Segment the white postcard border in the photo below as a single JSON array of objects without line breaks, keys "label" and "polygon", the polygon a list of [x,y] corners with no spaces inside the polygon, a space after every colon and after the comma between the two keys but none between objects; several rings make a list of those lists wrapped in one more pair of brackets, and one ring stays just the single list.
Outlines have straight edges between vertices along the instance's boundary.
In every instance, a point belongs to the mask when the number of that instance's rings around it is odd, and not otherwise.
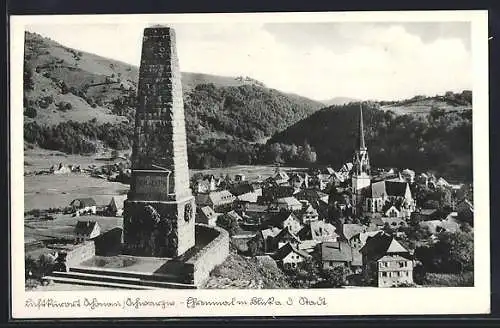
[{"label": "white postcard border", "polygon": [[[11,274],[12,318],[148,317],[221,316],[284,316],[412,314],[469,314],[490,313],[489,189],[488,50],[488,11],[426,11],[419,12],[282,13],[250,14],[187,14],[165,15],[86,15],[10,16],[10,91],[11,211]],[[474,247],[475,263],[475,286],[463,288],[401,288],[381,289],[377,288],[260,290],[187,290],[117,291],[25,292],[24,283],[23,205],[24,201],[23,166],[23,117],[22,113],[23,89],[23,55],[25,26],[36,24],[78,24],[127,23],[131,24],[224,22],[223,21],[295,22],[342,21],[394,22],[399,21],[471,21],[472,32],[473,75],[474,79],[473,96],[473,150],[475,205]],[[200,306],[190,307],[190,297],[213,302],[221,302],[219,306]],[[92,302],[94,298],[99,302],[111,304],[92,309]],[[306,300],[323,302],[327,305],[303,305]],[[137,299],[156,303],[135,307]],[[274,297],[274,305],[263,304]],[[262,298],[262,302],[252,302],[253,297]],[[45,300],[45,306],[37,300]],[[171,306],[169,301],[176,302]]]}]

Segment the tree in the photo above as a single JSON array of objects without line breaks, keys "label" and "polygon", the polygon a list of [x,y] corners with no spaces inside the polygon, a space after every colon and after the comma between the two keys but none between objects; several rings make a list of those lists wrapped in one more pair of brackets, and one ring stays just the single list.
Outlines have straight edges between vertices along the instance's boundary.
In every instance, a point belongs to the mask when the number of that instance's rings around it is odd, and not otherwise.
[{"label": "tree", "polygon": [[448,259],[448,269],[452,272],[454,268],[460,273],[467,271],[473,270],[474,252],[473,232],[469,233],[459,231],[454,233],[444,232],[439,235],[439,240],[435,247],[440,256],[446,257],[445,260]]},{"label": "tree", "polygon": [[346,279],[348,273],[347,269],[343,266],[338,266],[325,270],[323,274],[327,284],[331,287],[336,288],[346,285],[347,282]]},{"label": "tree", "polygon": [[253,257],[262,254],[264,251],[264,244],[261,238],[255,237],[256,238],[252,238],[248,243],[248,249],[249,255]]},{"label": "tree", "polygon": [[25,109],[24,114],[26,116],[30,118],[35,118],[37,116],[37,112],[35,108],[31,107],[29,107]]},{"label": "tree", "polygon": [[360,222],[362,225],[369,226],[371,222],[370,218],[366,216],[362,216],[360,219]]},{"label": "tree", "polygon": [[25,60],[24,62],[24,66],[23,83],[25,91],[34,90],[33,69],[31,65],[28,61]]},{"label": "tree", "polygon": [[317,159],[317,155],[316,154],[312,149],[308,142],[306,141],[303,146],[300,155],[301,160],[307,163],[315,163]]},{"label": "tree", "polygon": [[473,242],[473,234],[460,231],[455,233],[445,232],[441,232],[438,236],[438,242],[430,246],[416,248],[415,257],[421,261],[427,272],[461,273],[468,271],[473,270],[474,255]]},{"label": "tree", "polygon": [[216,225],[228,231],[229,235],[232,236],[236,234],[240,231],[240,228],[237,221],[232,217],[226,214],[223,214],[218,217],[216,221]]},{"label": "tree", "polygon": [[463,222],[460,227],[461,231],[465,232],[466,233],[472,233],[473,231],[473,229],[469,223],[465,222]]},{"label": "tree", "polygon": [[70,92],[70,89],[67,84],[63,81],[61,83],[61,92],[62,94],[66,94]]},{"label": "tree", "polygon": [[40,278],[46,275],[51,272],[52,272],[54,264],[54,260],[50,257],[48,255],[42,254],[41,254],[38,259],[38,274]]},{"label": "tree", "polygon": [[387,222],[386,221],[382,229],[383,231],[390,235],[393,235],[394,233],[394,229],[390,226],[391,225]]}]

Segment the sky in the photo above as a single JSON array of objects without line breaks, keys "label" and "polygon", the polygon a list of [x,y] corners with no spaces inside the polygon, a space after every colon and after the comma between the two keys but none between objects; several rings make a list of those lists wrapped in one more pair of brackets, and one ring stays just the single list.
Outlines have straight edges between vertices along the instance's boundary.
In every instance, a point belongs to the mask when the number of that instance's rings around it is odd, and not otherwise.
[{"label": "sky", "polygon": [[[220,23],[182,23],[170,24],[176,29],[178,54],[182,71],[231,76],[248,76],[263,82],[269,87],[319,100],[325,100],[337,97],[347,97],[366,100],[392,100],[409,98],[418,95],[431,95],[442,94],[446,91],[460,91],[472,88],[471,31],[469,22],[415,22],[407,23],[331,22],[303,23],[224,22]],[[125,62],[138,66],[140,62],[142,35],[145,24],[140,23],[124,24],[28,25],[27,30],[41,34],[69,47]]]}]

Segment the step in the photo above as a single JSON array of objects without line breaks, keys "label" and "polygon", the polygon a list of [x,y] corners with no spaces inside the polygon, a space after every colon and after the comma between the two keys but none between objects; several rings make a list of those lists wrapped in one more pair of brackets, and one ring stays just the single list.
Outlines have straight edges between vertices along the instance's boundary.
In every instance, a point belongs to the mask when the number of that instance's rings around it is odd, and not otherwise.
[{"label": "step", "polygon": [[71,272],[86,273],[106,276],[112,276],[114,277],[118,275],[121,277],[139,278],[142,279],[154,281],[165,281],[179,283],[183,283],[181,280],[182,278],[178,276],[169,274],[163,274],[142,272],[138,272],[121,270],[117,270],[105,268],[91,268],[79,266],[73,266],[69,268],[70,273]]},{"label": "step", "polygon": [[150,280],[137,277],[124,277],[117,275],[112,276],[108,274],[104,275],[96,274],[92,273],[74,272],[52,272],[52,276],[57,277],[94,281],[115,283],[124,284],[131,284],[140,286],[160,288],[171,289],[194,289],[197,287],[195,285],[164,281]]},{"label": "step", "polygon": [[160,288],[141,286],[134,285],[130,284],[124,284],[107,282],[103,282],[88,280],[61,277],[51,276],[50,275],[43,277],[43,280],[51,280],[58,283],[71,284],[79,285],[94,286],[114,288],[121,289],[132,289],[141,290],[160,289]]}]

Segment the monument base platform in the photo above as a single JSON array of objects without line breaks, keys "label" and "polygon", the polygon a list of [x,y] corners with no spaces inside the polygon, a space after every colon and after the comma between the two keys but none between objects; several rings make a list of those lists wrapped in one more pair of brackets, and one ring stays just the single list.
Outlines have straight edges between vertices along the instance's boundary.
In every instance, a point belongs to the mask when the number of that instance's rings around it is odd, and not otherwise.
[{"label": "monument base platform", "polygon": [[142,257],[126,255],[104,256],[95,256],[77,264],[70,265],[67,272],[54,272],[43,279],[59,283],[97,286],[126,289],[156,289],[160,288],[181,289],[191,289],[198,288],[207,280],[212,269],[223,262],[229,254],[229,235],[225,230],[198,223],[195,229],[195,246],[179,257],[173,258]]}]

